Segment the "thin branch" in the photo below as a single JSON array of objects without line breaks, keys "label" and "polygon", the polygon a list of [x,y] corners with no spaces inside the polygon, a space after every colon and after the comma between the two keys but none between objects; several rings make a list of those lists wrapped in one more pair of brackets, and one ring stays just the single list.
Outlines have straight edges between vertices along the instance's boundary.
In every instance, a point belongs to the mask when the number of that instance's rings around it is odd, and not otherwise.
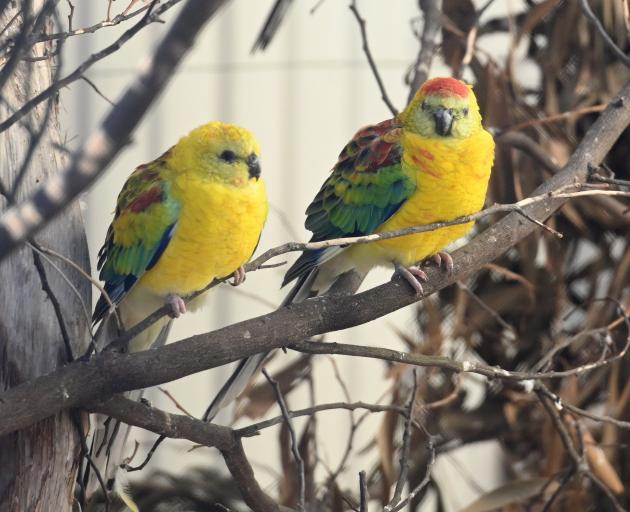
[{"label": "thin branch", "polygon": [[596,113],[601,112],[606,108],[607,104],[599,104],[586,107],[549,116],[531,119],[509,126],[502,131],[502,133],[522,130],[529,127],[555,123],[575,118],[591,113]]},{"label": "thin branch", "polygon": [[[182,0],[168,0],[170,1],[162,5],[153,13],[149,10],[145,16],[131,28],[126,31],[113,43],[102,50],[93,54],[89,57],[73,71],[64,77],[54,82],[46,89],[33,98],[29,100],[19,109],[2,122],[0,122],[0,133],[6,130],[30,112],[35,107],[56,94],[61,89],[81,78],[88,69],[93,65],[108,56],[117,51],[141,30],[150,24],[157,21],[162,13]],[[156,4],[154,0],[151,5]]]},{"label": "thin branch", "polygon": [[560,371],[536,372],[510,371],[468,360],[458,361],[448,357],[402,352],[386,348],[337,343],[314,341],[304,341],[286,345],[289,349],[308,354],[332,354],[370,358],[424,367],[435,367],[459,373],[475,373],[489,378],[513,381],[522,381],[563,378],[568,376],[579,375],[610,364],[615,361],[623,358],[630,348],[630,336],[621,351],[611,357],[582,365],[571,369]]},{"label": "thin branch", "polygon": [[590,7],[588,0],[580,0],[581,8],[584,14],[600,34],[604,41],[613,52],[621,61],[626,66],[630,68],[630,59],[616,44],[608,34],[598,18],[593,12]]},{"label": "thin branch", "polygon": [[164,436],[177,439],[186,439],[194,443],[216,448],[220,450],[233,477],[236,481],[247,505],[256,512],[278,512],[279,507],[260,487],[254,477],[253,470],[246,457],[240,440],[235,437],[231,428],[210,423],[186,416],[168,413],[159,409],[119,396],[114,396],[108,399],[90,405],[90,410],[115,418],[130,425],[134,425]]},{"label": "thin branch", "polygon": [[428,485],[431,480],[431,472],[436,460],[436,451],[432,435],[428,435],[427,440],[427,449],[429,452],[429,459],[426,465],[425,475],[421,482],[411,491],[409,493],[406,498],[393,508],[391,512],[397,512],[405,507]]},{"label": "thin branch", "polygon": [[412,71],[408,73],[408,82],[410,89],[408,96],[408,103],[412,100],[419,87],[428,79],[431,65],[436,49],[438,36],[442,25],[441,19],[442,11],[442,0],[418,0],[420,8],[424,15],[424,21],[422,33],[420,40],[420,48],[414,65]]},{"label": "thin branch", "polygon": [[97,85],[85,76],[81,76],[80,79],[81,79],[87,83],[98,95],[113,107],[115,106],[115,103],[110,100],[101,90],[96,86]]},{"label": "thin branch", "polygon": [[84,28],[72,29],[72,18],[74,10],[72,3],[68,2],[71,10],[68,19],[68,31],[49,34],[43,33],[35,34],[28,38],[29,44],[34,44],[47,41],[56,40],[64,40],[74,36],[93,33],[102,28],[114,26],[135,17],[148,9],[150,4],[143,6],[128,14],[120,14],[116,16],[111,20],[106,20]]},{"label": "thin branch", "polygon": [[[150,62],[106,117],[100,128],[93,132],[79,152],[75,155],[62,173],[52,177],[35,191],[30,198],[4,212],[0,220],[0,261],[12,251],[61,212],[68,204],[98,178],[117,154],[128,141],[130,135],[155,99],[174,75],[174,71],[192,46],[197,35],[205,24],[225,2],[225,0],[188,0],[154,54]],[[155,9],[157,14],[172,3],[168,2]],[[137,23],[137,31],[141,28]]]},{"label": "thin branch", "polygon": [[353,14],[359,25],[362,42],[362,48],[374,77],[376,81],[381,94],[382,99],[394,117],[398,115],[398,111],[393,104],[390,99],[385,88],[384,84],[370,50],[367,37],[366,27],[366,23],[365,19],[361,17],[356,5],[356,0],[352,0],[349,8]]},{"label": "thin branch", "polygon": [[[350,411],[359,410],[366,410],[370,412],[383,412],[392,411],[402,415],[406,415],[406,408],[401,406],[391,404],[385,405],[373,404],[360,401],[355,402],[338,402],[322,404],[299,410],[288,411],[289,418],[294,418],[304,416],[310,416],[319,412],[333,410],[346,410]],[[259,434],[261,430],[281,423],[285,421],[285,417],[281,415],[235,430],[235,435],[239,437],[251,437]]]},{"label": "thin branch", "polygon": [[297,437],[291,418],[290,414],[278,383],[267,372],[263,367],[262,372],[272,388],[281,411],[286,425],[289,431],[291,442],[291,450],[297,466],[299,478],[299,490],[297,508],[302,511],[305,510],[305,469],[304,462],[300,454]]},{"label": "thin branch", "polygon": [[66,353],[66,358],[68,362],[74,361],[74,356],[70,338],[61,306],[57,297],[51,287],[44,267],[41,258],[40,254],[33,249],[32,253],[35,266],[40,278],[42,288],[48,297],[53,308],[60,330]]},{"label": "thin branch", "polygon": [[407,409],[406,419],[403,433],[402,444],[400,459],[400,472],[396,484],[394,493],[391,500],[384,508],[384,512],[391,512],[401,500],[402,492],[407,479],[409,468],[409,458],[411,439],[411,426],[414,419],[415,411],[415,406],[418,384],[417,371],[414,367],[413,372],[413,387],[410,396],[409,402]]}]

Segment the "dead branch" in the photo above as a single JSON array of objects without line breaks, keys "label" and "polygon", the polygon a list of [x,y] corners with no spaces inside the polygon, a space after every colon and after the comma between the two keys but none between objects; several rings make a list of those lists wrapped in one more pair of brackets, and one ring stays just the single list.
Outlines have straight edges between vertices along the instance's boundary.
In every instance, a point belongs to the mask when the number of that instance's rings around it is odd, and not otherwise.
[{"label": "dead branch", "polygon": [[398,111],[391,101],[388,95],[381,76],[371,53],[367,38],[366,25],[366,21],[361,16],[356,5],[356,0],[352,0],[349,8],[353,14],[359,25],[362,43],[362,48],[374,77],[377,83],[382,99],[394,117],[398,115]]}]

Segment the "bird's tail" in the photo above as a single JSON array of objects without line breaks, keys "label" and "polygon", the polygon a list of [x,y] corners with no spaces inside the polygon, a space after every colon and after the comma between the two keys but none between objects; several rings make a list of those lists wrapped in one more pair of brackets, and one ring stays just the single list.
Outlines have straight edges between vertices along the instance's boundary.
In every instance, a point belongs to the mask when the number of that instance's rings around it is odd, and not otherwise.
[{"label": "bird's tail", "polygon": [[[133,447],[126,449],[125,445],[128,438],[131,427],[113,418],[100,414],[92,414],[90,418],[91,429],[90,457],[92,462],[84,461],[82,480],[88,500],[94,497],[102,491],[112,494],[118,495],[132,512],[138,511],[133,502],[126,492],[126,481],[125,476],[122,472],[121,465],[133,453]],[[119,335],[119,329],[115,319],[112,314],[102,322],[96,334],[98,346],[105,347]],[[148,345],[155,347],[163,345],[166,341],[172,325],[172,319],[167,319],[152,329],[152,337],[153,343]],[[136,401],[142,398],[144,390],[135,390],[125,393],[126,397]],[[137,345],[145,345],[147,334],[143,334],[140,342],[134,338],[130,343],[130,350]]]},{"label": "bird's tail", "polygon": [[[242,393],[256,373],[259,371],[270,352],[263,352],[241,360],[237,367],[215,397],[207,409],[203,417],[204,421],[212,421],[221,409],[234,401],[238,395]],[[280,307],[283,307],[289,304],[301,302],[312,295],[312,286],[317,276],[318,269],[314,268],[309,272],[300,277],[289,293],[283,301]]]}]

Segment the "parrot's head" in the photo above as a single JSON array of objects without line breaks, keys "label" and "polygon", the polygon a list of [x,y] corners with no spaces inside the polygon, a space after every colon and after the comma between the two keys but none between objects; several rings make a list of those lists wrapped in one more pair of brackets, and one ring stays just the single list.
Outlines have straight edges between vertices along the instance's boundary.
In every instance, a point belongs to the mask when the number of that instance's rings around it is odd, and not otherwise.
[{"label": "parrot's head", "polygon": [[481,117],[476,99],[471,87],[463,82],[453,78],[447,77],[445,78],[434,78],[427,81],[421,86],[406,109],[399,114],[399,118],[405,128],[424,137],[441,138],[465,138],[481,128]]},{"label": "parrot's head", "polygon": [[259,160],[260,148],[253,135],[246,129],[233,125],[217,122],[213,122],[198,127],[182,138],[170,151],[168,157],[169,167],[178,174],[207,181],[213,181],[238,186],[245,186],[253,180],[258,181],[261,175],[261,170]]}]

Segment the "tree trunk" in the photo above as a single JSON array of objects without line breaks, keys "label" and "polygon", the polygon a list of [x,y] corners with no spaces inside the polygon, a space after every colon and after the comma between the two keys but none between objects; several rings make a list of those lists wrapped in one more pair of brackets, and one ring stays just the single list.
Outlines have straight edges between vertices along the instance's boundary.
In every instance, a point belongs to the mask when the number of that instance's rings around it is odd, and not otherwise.
[{"label": "tree trunk", "polygon": [[[0,391],[51,371],[67,362],[68,356],[62,332],[66,331],[75,357],[83,352],[88,338],[89,313],[91,309],[90,284],[65,262],[58,258],[39,256],[41,264],[36,265],[38,256],[30,247],[22,247],[0,265]],[[0,438],[0,512],[72,511],[74,483],[79,460],[80,448],[77,425],[78,415],[68,412],[46,419],[29,428]],[[49,105],[45,102],[8,130],[0,134],[0,177],[3,195],[0,199],[0,209],[4,210],[12,200],[19,201],[28,196],[37,185],[63,168],[63,157],[56,147],[60,140],[58,121],[57,98],[51,98]],[[77,202],[36,237],[36,243],[62,254],[89,272],[89,260],[82,216]],[[56,63],[53,58],[39,61],[22,60],[1,91],[4,102],[0,103],[0,119],[5,120],[7,115],[51,84]],[[16,180],[35,134],[45,123],[47,108],[49,118],[20,185],[16,187]],[[14,5],[9,5],[0,16],[0,31],[19,9]],[[39,44],[25,56],[40,56],[54,48]],[[14,36],[21,23],[14,23],[10,27],[17,27],[13,33],[5,32],[4,38]],[[44,1],[34,1],[34,11],[38,12]],[[53,302],[58,302],[57,314]]]}]

